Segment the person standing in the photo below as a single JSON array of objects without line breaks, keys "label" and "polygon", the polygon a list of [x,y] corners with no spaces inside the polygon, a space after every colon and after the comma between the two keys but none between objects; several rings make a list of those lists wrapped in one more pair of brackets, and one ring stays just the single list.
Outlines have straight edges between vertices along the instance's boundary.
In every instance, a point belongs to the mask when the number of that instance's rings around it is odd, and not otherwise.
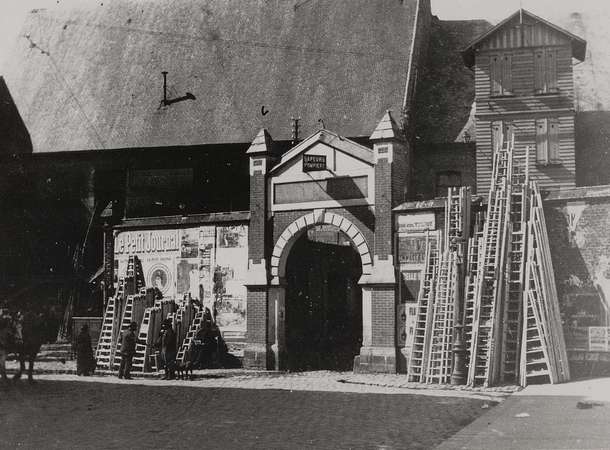
[{"label": "person standing", "polygon": [[165,327],[161,340],[161,348],[163,360],[164,361],[165,373],[163,379],[170,380],[175,378],[175,369],[177,340],[175,332],[173,329],[171,320],[166,320]]},{"label": "person standing", "polygon": [[118,378],[124,378],[128,380],[132,379],[130,373],[132,364],[132,360],[135,353],[136,341],[136,331],[138,326],[136,322],[132,322],[128,330],[122,335],[121,348],[120,350],[121,354],[121,362],[118,375]]},{"label": "person standing", "polygon": [[11,320],[10,316],[4,314],[4,310],[0,309],[0,381],[6,383],[8,379],[7,380],[6,368],[5,364],[9,349],[9,344],[11,340]]},{"label": "person standing", "polygon": [[95,368],[95,364],[93,354],[88,324],[84,324],[76,340],[77,371],[77,375],[89,376]]}]

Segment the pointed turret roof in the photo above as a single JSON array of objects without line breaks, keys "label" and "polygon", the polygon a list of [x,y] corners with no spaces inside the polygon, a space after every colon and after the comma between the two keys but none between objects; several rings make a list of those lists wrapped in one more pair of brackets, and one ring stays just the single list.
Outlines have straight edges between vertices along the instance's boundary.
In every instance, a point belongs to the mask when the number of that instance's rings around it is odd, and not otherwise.
[{"label": "pointed turret roof", "polygon": [[383,139],[401,139],[403,134],[393,118],[390,110],[387,110],[383,117],[379,123],[370,137],[371,141]]},{"label": "pointed turret roof", "polygon": [[267,130],[264,128],[259,131],[259,132],[252,142],[246,153],[250,155],[254,154],[271,153],[271,146],[273,141]]}]

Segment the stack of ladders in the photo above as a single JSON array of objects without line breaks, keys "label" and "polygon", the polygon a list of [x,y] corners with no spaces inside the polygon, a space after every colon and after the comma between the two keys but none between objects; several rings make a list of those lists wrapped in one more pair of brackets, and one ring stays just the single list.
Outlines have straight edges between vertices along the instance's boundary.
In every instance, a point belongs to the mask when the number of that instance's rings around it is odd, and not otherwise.
[{"label": "stack of ladders", "polygon": [[161,310],[157,307],[147,307],[144,312],[144,316],[140,327],[136,344],[136,351],[133,360],[133,366],[135,371],[146,372],[150,371],[149,358],[152,352],[160,327]]},{"label": "stack of ladders", "polygon": [[469,348],[469,357],[468,384],[489,386],[496,382],[499,370],[498,359],[501,352],[498,340],[501,315],[500,316],[504,279],[504,271],[508,238],[507,233],[507,223],[510,218],[509,200],[512,171],[513,140],[509,139],[495,152],[492,178],[492,185],[489,194],[486,220],[484,226],[474,289],[476,293],[473,306],[472,333],[467,338],[466,344]]},{"label": "stack of ladders", "polygon": [[187,333],[185,337],[180,346],[176,359],[177,363],[181,364],[185,362],[186,353],[203,322],[204,313],[205,309],[201,308],[195,315]]},{"label": "stack of ladders", "polygon": [[449,188],[445,218],[446,227],[442,238],[427,239],[426,257],[424,275],[418,298],[417,317],[413,348],[408,369],[409,381],[436,383],[448,383],[451,375],[453,359],[452,349],[454,330],[454,318],[458,272],[457,269],[459,260],[465,257],[463,245],[464,238],[470,233],[470,214],[471,194],[469,188]]},{"label": "stack of ladders", "polygon": [[196,313],[196,307],[191,300],[183,301],[179,306],[174,318],[174,328],[179,346],[183,343],[188,333],[191,324],[193,320]]},{"label": "stack of ladders", "polygon": [[558,304],[554,274],[541,199],[536,184],[531,183],[531,200],[530,219],[528,223],[527,260],[525,271],[525,288],[523,296],[523,325],[520,364],[520,383],[523,387],[533,381],[549,381],[554,384],[570,380],[569,367]]},{"label": "stack of ladders", "polygon": [[432,323],[435,289],[435,284],[437,277],[439,251],[438,247],[439,237],[437,232],[433,235],[428,234],[426,237],[426,249],[423,272],[418,299],[416,322],[414,340],[409,362],[408,367],[408,380],[415,382],[426,382],[428,363],[428,356],[430,345],[430,339],[429,335]]},{"label": "stack of ladders", "polygon": [[[516,382],[524,386],[533,382],[561,382],[569,380],[569,371],[545,220],[540,196],[535,182],[529,180],[528,166],[529,148],[523,156],[514,156],[514,137],[510,136],[495,149],[491,188],[489,194],[485,221],[471,229],[470,192],[464,189],[451,188],[448,193],[445,215],[445,230],[442,238],[428,235],[426,242],[426,253],[418,301],[414,340],[408,367],[408,381],[427,383],[448,383],[452,374],[454,329],[458,321],[463,323],[463,336],[466,350],[467,382],[470,386],[489,386]],[[456,308],[463,308],[462,317],[455,317]],[[464,274],[458,273],[463,266]]]},{"label": "stack of ladders", "polygon": [[118,335],[116,341],[116,350],[114,354],[113,365],[114,369],[118,371],[121,361],[120,349],[122,342],[122,337],[123,333],[127,332],[131,323],[134,322],[138,324],[138,330],[141,326],[145,312],[145,297],[140,295],[129,295],[126,300]]}]

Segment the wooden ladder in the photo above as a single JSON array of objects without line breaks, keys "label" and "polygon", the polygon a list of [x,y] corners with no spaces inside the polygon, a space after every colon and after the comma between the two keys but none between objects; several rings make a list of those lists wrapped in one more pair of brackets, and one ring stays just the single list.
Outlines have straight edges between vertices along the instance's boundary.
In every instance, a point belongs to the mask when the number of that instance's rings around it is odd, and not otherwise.
[{"label": "wooden ladder", "polygon": [[468,260],[465,271],[466,275],[464,295],[463,330],[464,341],[466,352],[466,363],[468,364],[470,360],[470,349],[472,340],[475,311],[475,301],[477,297],[477,276],[480,254],[482,237],[482,233],[477,233],[468,240]]},{"label": "wooden ladder", "polygon": [[488,386],[494,383],[497,363],[496,359],[500,352],[496,334],[497,330],[501,325],[498,313],[502,299],[503,265],[507,239],[506,227],[509,211],[509,183],[511,179],[512,161],[512,147],[513,143],[512,138],[502,143],[502,147],[494,154],[493,181],[489,196],[487,214],[483,232],[483,246],[480,257],[475,290],[477,294],[474,304],[474,311],[472,325],[472,334],[470,346],[470,359],[468,375],[468,386],[481,385]]},{"label": "wooden ladder", "polygon": [[128,295],[126,301],[122,316],[120,323],[119,332],[117,336],[116,342],[116,346],[112,366],[115,371],[119,369],[122,357],[121,358],[120,350],[122,342],[122,337],[125,332],[129,330],[130,325],[133,320],[134,299],[134,295]]},{"label": "wooden ladder", "polygon": [[136,343],[136,352],[133,358],[133,368],[139,372],[143,372],[147,369],[148,365],[146,362],[150,353],[150,338],[149,333],[152,332],[152,319],[153,307],[144,309],[144,315]]},{"label": "wooden ladder", "polygon": [[524,323],[522,339],[520,382],[522,386],[526,386],[530,380],[540,381],[542,376],[552,383],[568,381],[570,377],[570,373],[558,304],[556,288],[541,198],[535,183],[531,183],[531,202],[530,219],[528,223],[528,257],[525,271],[524,310]]},{"label": "wooden ladder", "polygon": [[447,250],[440,257],[438,273],[438,281],[436,288],[431,336],[431,342],[429,352],[428,369],[426,383],[449,383],[452,365],[452,345],[454,318],[454,309],[455,265],[456,254]]},{"label": "wooden ladder", "polygon": [[109,297],[103,320],[96,351],[97,366],[101,368],[109,369],[111,363],[114,334],[114,326],[117,312],[116,307],[116,297]]},{"label": "wooden ladder", "polygon": [[414,334],[414,339],[407,372],[408,374],[408,381],[417,382],[426,382],[427,369],[430,338],[429,333],[432,323],[435,288],[438,266],[438,232],[433,235],[428,234],[426,237],[426,248],[424,268],[422,279],[419,291]]},{"label": "wooden ladder", "polygon": [[201,308],[195,315],[184,340],[178,352],[176,359],[177,363],[183,364],[185,358],[186,352],[190,346],[197,332],[201,326],[203,321],[204,314],[205,308]]},{"label": "wooden ladder", "polygon": [[[502,322],[502,352],[500,366],[500,382],[505,383],[515,383],[519,381],[520,349],[522,334],[523,289],[524,283],[527,242],[528,200],[529,196],[528,185],[528,168],[529,146],[524,156],[525,164],[519,167],[514,164],[511,183],[510,198],[509,244],[507,256],[505,282],[505,295]],[[512,159],[517,160],[517,156]]]}]

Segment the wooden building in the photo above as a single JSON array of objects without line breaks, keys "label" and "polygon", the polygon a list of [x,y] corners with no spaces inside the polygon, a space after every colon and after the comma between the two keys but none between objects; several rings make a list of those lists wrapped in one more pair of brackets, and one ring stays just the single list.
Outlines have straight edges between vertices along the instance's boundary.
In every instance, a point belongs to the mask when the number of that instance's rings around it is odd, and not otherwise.
[{"label": "wooden building", "polygon": [[524,155],[529,146],[530,174],[546,189],[574,188],[576,179],[575,156],[575,113],[573,67],[573,59],[584,61],[586,44],[584,40],[525,10],[519,10],[472,42],[463,52],[464,63],[475,72],[477,191],[483,193],[488,190],[490,183],[493,149],[499,144],[501,135],[514,134],[516,155]]}]

